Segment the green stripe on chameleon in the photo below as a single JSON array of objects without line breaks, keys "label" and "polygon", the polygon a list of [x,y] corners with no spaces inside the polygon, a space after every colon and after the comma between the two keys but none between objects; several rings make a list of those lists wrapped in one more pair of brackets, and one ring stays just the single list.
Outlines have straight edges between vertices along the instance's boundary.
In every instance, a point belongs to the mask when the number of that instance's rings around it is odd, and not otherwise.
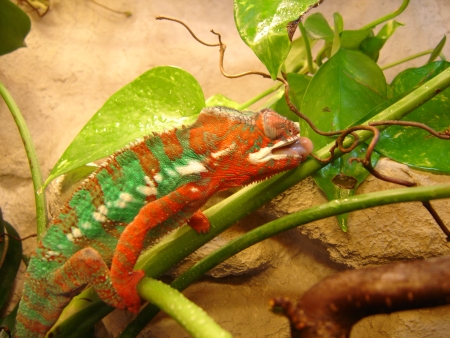
[{"label": "green stripe on chameleon", "polygon": [[[40,309],[37,310],[30,307],[30,305],[32,306],[35,304],[43,304],[48,305],[47,303],[47,299],[41,299],[35,298],[33,297],[31,301],[32,302],[23,302],[23,300],[21,305],[23,313],[26,313],[27,317],[31,318],[32,320],[37,321],[43,324],[44,324],[48,325],[52,323],[47,323],[43,316],[45,312]],[[32,294],[31,292],[28,294]]]},{"label": "green stripe on chameleon", "polygon": [[[73,194],[72,198],[69,202],[69,206],[75,210],[77,214],[77,222],[76,227],[80,230],[81,234],[91,239],[98,236],[107,236],[107,235],[102,226],[101,222],[95,219],[94,219],[93,215],[96,210],[95,206],[93,204],[93,200],[90,192],[86,190],[82,189]],[[79,234],[76,229],[72,229],[72,236],[77,238]]]},{"label": "green stripe on chameleon", "polygon": [[134,218],[145,203],[146,196],[136,191],[138,186],[145,186],[145,174],[135,153],[131,150],[127,150],[117,156],[116,160],[121,167],[117,174],[113,177],[109,174],[107,170],[102,170],[96,175],[104,196],[105,210],[106,217],[113,221],[120,222],[130,223]]},{"label": "green stripe on chameleon", "polygon": [[159,173],[156,173],[153,178],[157,183],[157,194],[156,198],[160,198],[176,190],[176,189],[184,184],[191,182],[197,182],[201,180],[200,174],[181,175],[177,170],[178,168],[186,166],[192,161],[202,162],[205,157],[197,155],[189,146],[189,142],[186,138],[186,134],[181,130],[179,130],[176,135],[183,149],[183,152],[180,158],[170,160],[164,150],[164,145],[162,141],[158,136],[147,140],[146,144],[159,163],[160,169]]}]

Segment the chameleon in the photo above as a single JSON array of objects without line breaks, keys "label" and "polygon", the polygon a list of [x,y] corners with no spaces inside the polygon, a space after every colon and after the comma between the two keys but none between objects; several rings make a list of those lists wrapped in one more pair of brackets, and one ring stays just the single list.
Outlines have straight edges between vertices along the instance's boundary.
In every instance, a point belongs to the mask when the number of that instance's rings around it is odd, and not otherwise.
[{"label": "chameleon", "polygon": [[243,112],[225,107],[207,107],[201,111],[195,123],[188,127],[177,128],[157,134],[148,135],[113,154],[90,175],[80,185],[51,222],[29,262],[25,278],[24,288],[16,319],[16,337],[43,337],[56,321],[63,309],[73,297],[88,285],[92,286],[99,296],[106,304],[135,313],[139,311],[141,300],[137,292],[137,285],[144,275],[144,271],[133,271],[133,267],[149,236],[159,238],[186,223],[200,234],[208,231],[210,224],[205,215],[199,210],[212,195],[221,190],[250,184],[267,178],[277,173],[295,168],[308,157],[314,147],[307,137],[300,137],[298,125],[268,108],[256,112],[248,111]]}]

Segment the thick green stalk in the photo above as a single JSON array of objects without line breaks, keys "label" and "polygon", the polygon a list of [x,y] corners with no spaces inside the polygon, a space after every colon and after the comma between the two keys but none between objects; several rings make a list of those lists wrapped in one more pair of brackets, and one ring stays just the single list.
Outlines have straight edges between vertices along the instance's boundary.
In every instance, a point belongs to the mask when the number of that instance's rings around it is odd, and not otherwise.
[{"label": "thick green stalk", "polygon": [[0,94],[7,105],[14,119],[24,145],[31,173],[34,190],[37,220],[37,234],[38,240],[45,231],[47,222],[47,213],[45,195],[42,190],[43,179],[37,155],[32,138],[25,121],[17,105],[12,97],[9,93],[4,85],[0,82]]},{"label": "thick green stalk", "polygon": [[190,335],[195,338],[206,338],[215,337],[219,338],[223,337],[232,338],[231,334],[219,326],[212,318],[207,315],[205,311],[182,295],[179,291],[164,283],[153,279],[144,278],[138,286],[138,293],[147,301],[153,303],[183,326]]},{"label": "thick green stalk", "polygon": [[418,201],[427,201],[435,199],[450,198],[450,184],[444,184],[440,185],[411,188],[404,188],[388,190],[354,196],[342,199],[330,201],[330,202],[291,214],[260,226],[231,241],[216,251],[204,258],[177,278],[171,285],[173,287],[179,290],[183,290],[201,276],[212,268],[234,255],[253,245],[279,233],[314,221],[341,214],[372,207],[396,203]]},{"label": "thick green stalk", "polygon": [[359,29],[362,30],[371,29],[384,22],[392,19],[399,15],[405,10],[409,3],[409,0],[403,0],[402,4],[401,5],[398,9],[393,12],[386,15],[368,24],[361,28]]},{"label": "thick green stalk", "polygon": [[[322,167],[322,164],[311,158],[297,168],[257,184],[244,188],[234,195],[209,209],[205,212],[211,223],[211,231],[205,235],[200,235],[186,227],[181,228],[165,238],[159,243],[143,254],[136,265],[137,269],[145,268],[147,276],[156,278],[213,238],[225,230],[237,221],[266,203],[284,191],[298,183]],[[369,121],[399,120],[437,94],[437,88],[441,91],[450,86],[450,68],[448,68],[435,77],[374,117]],[[77,314],[69,319],[77,322],[94,323],[102,318],[94,312],[98,310],[96,302],[92,302],[93,311],[85,310],[83,318]],[[357,132],[361,143],[372,138],[371,132],[363,130]],[[321,157],[326,157],[330,148],[335,144],[331,143],[315,153]],[[136,319],[136,323],[143,324],[148,313],[144,308]],[[339,151],[335,151],[335,158],[342,155]],[[127,329],[121,337],[129,337]],[[347,146],[351,143],[350,139],[343,144]],[[130,331],[138,331],[138,328],[130,328]]]}]

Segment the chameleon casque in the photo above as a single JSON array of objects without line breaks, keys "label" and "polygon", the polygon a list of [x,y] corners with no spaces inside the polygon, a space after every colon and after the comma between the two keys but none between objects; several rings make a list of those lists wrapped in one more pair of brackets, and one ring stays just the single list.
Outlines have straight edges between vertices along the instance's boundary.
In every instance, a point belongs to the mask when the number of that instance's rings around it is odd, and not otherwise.
[{"label": "chameleon casque", "polygon": [[141,300],[135,288],[144,275],[143,271],[132,271],[135,263],[143,247],[150,230],[157,227],[151,234],[160,236],[186,223],[199,233],[208,232],[210,222],[199,209],[211,195],[221,190],[243,185],[262,180],[275,174],[298,166],[312,152],[312,144],[309,139],[299,136],[299,126],[269,109],[265,109],[258,112],[240,111],[223,107],[204,108],[193,125],[146,137],[113,154],[92,174],[84,181],[53,220],[30,260],[16,322],[16,337],[43,337],[53,325],[68,302],[87,285],[91,285],[104,302],[117,308],[138,312]]}]

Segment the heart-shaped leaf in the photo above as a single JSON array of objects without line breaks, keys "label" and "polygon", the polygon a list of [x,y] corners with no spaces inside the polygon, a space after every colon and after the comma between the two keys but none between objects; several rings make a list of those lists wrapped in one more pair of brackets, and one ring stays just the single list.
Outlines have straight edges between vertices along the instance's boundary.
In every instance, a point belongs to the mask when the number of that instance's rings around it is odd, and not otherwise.
[{"label": "heart-shaped leaf", "polygon": [[234,0],[234,14],[236,26],[240,35],[244,42],[248,45],[267,68],[272,78],[275,79],[288,54],[291,47],[291,39],[287,28],[290,23],[296,20],[308,10],[313,5],[317,3],[317,0]]},{"label": "heart-shaped leaf", "polygon": [[47,185],[51,180],[60,175],[84,164],[107,156],[136,139],[155,131],[161,131],[185,124],[191,124],[205,105],[204,96],[200,86],[193,76],[180,68],[165,66],[151,69],[121,89],[106,101],[104,105],[83,128],[64,153],[55,166],[46,182]]}]

